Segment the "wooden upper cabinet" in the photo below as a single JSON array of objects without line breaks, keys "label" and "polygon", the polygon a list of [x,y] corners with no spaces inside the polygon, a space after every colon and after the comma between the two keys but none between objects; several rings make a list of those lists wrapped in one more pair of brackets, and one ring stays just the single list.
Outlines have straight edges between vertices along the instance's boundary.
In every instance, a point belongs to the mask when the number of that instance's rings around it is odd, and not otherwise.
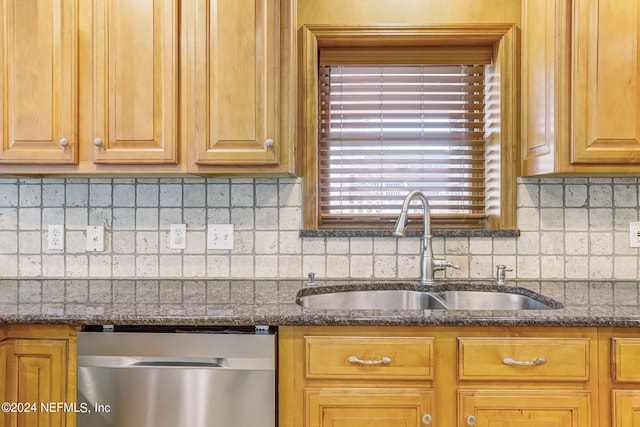
[{"label": "wooden upper cabinet", "polygon": [[77,162],[77,51],[77,4],[76,0],[48,1],[25,0],[2,0],[0,4],[0,91],[1,99],[0,128],[2,132],[0,147],[0,164],[18,163],[25,164],[73,164]]},{"label": "wooden upper cabinet", "polygon": [[93,133],[86,142],[93,149],[93,162],[103,164],[177,164],[178,116],[178,34],[179,2],[171,0],[118,1],[96,0],[94,4],[93,23],[92,75],[94,84],[92,113]]},{"label": "wooden upper cabinet", "polygon": [[292,0],[198,0],[192,5],[186,5],[186,19],[191,20],[187,26],[192,28],[190,49],[192,61],[186,68],[188,74],[185,95],[188,103],[187,123],[193,127],[189,136],[194,172],[205,172],[228,171],[243,171],[290,170],[287,160],[292,152],[293,137],[292,108],[290,98],[293,94],[292,53],[291,43],[293,39]]},{"label": "wooden upper cabinet", "polygon": [[583,0],[574,2],[573,19],[573,67],[572,108],[574,112],[572,161],[576,163],[635,163],[640,165],[640,5],[637,0]]},{"label": "wooden upper cabinet", "polygon": [[138,0],[134,1],[104,0],[79,1],[0,0],[0,131],[0,173],[23,174],[161,173],[236,174],[289,174],[295,172],[295,33],[293,0]]},{"label": "wooden upper cabinet", "polygon": [[523,69],[523,106],[526,123],[523,127],[524,153],[523,175],[538,175],[552,173],[612,173],[637,172],[640,165],[640,4],[635,0],[525,0],[523,7],[524,46]]}]

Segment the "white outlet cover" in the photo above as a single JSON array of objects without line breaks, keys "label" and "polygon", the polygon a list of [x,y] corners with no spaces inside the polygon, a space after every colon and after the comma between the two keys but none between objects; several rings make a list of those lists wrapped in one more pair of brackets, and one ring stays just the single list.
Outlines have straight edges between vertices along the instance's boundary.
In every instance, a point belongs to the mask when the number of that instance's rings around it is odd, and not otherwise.
[{"label": "white outlet cover", "polygon": [[47,245],[47,249],[49,250],[64,251],[64,225],[48,225]]},{"label": "white outlet cover", "polygon": [[169,243],[170,249],[175,250],[182,250],[186,249],[186,224],[171,224],[170,226]]},{"label": "white outlet cover", "polygon": [[104,226],[88,226],[87,228],[86,251],[89,252],[104,252]]},{"label": "white outlet cover", "polygon": [[208,226],[207,243],[208,250],[229,250],[234,248],[234,224],[209,224]]}]

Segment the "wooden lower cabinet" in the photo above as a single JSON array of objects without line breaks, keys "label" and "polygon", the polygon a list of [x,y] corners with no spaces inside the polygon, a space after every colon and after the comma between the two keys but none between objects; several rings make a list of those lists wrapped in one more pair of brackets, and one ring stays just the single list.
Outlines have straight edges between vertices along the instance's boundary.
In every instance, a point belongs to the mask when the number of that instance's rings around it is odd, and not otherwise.
[{"label": "wooden lower cabinet", "polygon": [[547,392],[529,391],[499,390],[497,391],[465,391],[459,393],[459,400],[460,408],[458,426],[496,427],[575,427],[590,426],[590,393],[549,391]]},{"label": "wooden lower cabinet", "polygon": [[0,385],[0,401],[10,403],[9,411],[3,411],[0,415],[1,425],[7,427],[75,427],[74,403],[76,399],[75,327],[63,325],[37,326],[14,325],[4,327],[6,338],[0,342],[0,378],[4,378],[4,383]]},{"label": "wooden lower cabinet", "polygon": [[503,427],[596,427],[598,417],[598,342],[595,328],[411,327],[300,327],[279,328],[279,375],[280,427],[373,427],[418,426],[459,427],[468,426]]},{"label": "wooden lower cabinet", "polygon": [[416,427],[431,423],[433,418],[434,392],[430,390],[393,388],[389,389],[371,388],[366,389],[332,388],[307,388],[304,394],[306,414],[305,426],[312,427]]},{"label": "wooden lower cabinet", "polygon": [[606,418],[601,417],[601,425],[610,425],[614,427],[640,427],[640,331],[632,329],[622,329],[615,329],[603,330],[600,335],[600,340],[602,344],[601,358],[604,366],[611,368],[601,373],[600,380],[601,384],[600,396],[604,406],[611,409]]},{"label": "wooden lower cabinet", "polygon": [[628,390],[614,390],[612,393],[612,398],[613,414],[612,418],[613,426],[618,427],[640,427],[640,390],[636,391]]}]

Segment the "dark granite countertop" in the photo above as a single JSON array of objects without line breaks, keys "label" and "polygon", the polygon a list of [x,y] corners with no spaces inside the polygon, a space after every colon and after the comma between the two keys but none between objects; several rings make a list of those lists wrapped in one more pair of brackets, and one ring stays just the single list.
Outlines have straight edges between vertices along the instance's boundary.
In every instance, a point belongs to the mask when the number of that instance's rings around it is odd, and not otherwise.
[{"label": "dark granite countertop", "polygon": [[[402,310],[326,310],[304,309],[295,303],[296,294],[305,287],[304,281],[288,280],[122,279],[57,279],[36,278],[32,279],[0,279],[0,323],[34,323],[165,325],[337,325],[512,326],[575,326],[640,327],[640,283],[635,281],[511,281],[508,285],[517,293],[539,293],[562,304],[562,308],[547,310],[492,311]],[[314,293],[323,292],[324,286],[359,287],[392,287],[403,286],[419,290],[420,284],[404,281],[317,281],[317,287],[304,291]],[[444,281],[438,285],[447,286],[480,287],[490,291],[496,288],[490,282]]]}]

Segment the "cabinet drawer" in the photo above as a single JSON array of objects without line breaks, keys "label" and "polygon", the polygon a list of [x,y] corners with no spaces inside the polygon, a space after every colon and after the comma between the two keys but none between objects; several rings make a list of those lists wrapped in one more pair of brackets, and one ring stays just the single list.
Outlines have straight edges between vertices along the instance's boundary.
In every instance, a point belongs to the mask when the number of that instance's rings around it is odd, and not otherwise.
[{"label": "cabinet drawer", "polygon": [[640,360],[640,339],[631,338],[627,339],[613,338],[613,354],[612,359],[614,362],[614,367],[613,371],[614,375],[614,380],[618,382],[640,382],[640,364],[638,363]]},{"label": "cabinet drawer", "polygon": [[416,380],[433,379],[433,338],[417,337],[392,337],[306,336],[305,341],[305,376],[310,379],[403,379]]},{"label": "cabinet drawer", "polygon": [[458,343],[459,360],[458,364],[459,380],[490,380],[563,381],[587,381],[589,376],[589,338],[552,339],[540,338],[459,338]]}]

